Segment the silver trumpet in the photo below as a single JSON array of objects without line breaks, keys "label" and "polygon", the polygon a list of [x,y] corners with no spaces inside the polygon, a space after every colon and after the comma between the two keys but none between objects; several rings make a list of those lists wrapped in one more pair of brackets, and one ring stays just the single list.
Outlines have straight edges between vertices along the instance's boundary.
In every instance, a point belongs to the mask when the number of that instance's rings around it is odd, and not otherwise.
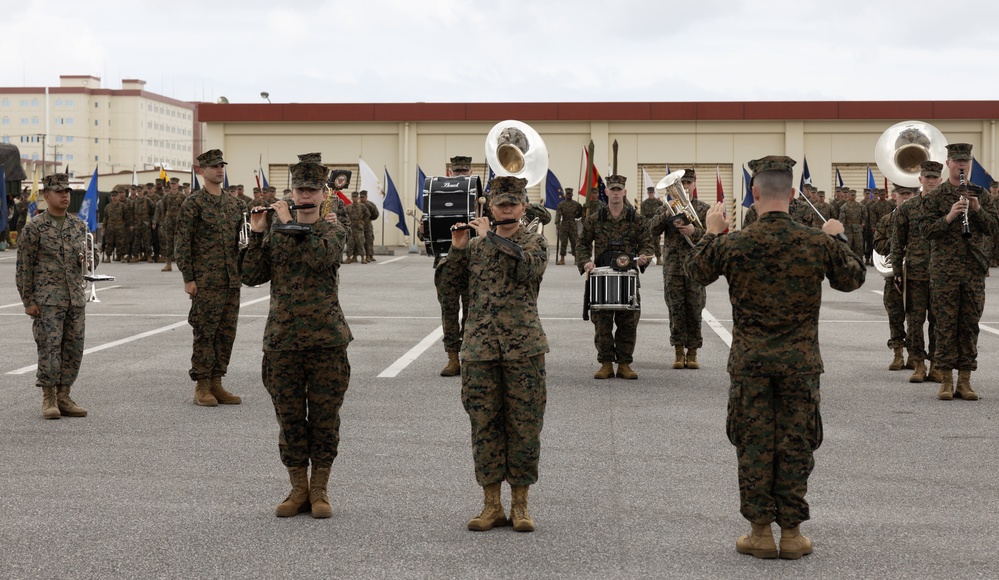
[{"label": "silver trumpet", "polygon": [[243,212],[243,220],[239,235],[239,241],[238,243],[239,249],[243,249],[248,248],[251,230],[251,226],[246,212]]},{"label": "silver trumpet", "polygon": [[93,234],[88,232],[83,243],[82,253],[80,257],[83,281],[80,283],[85,290],[88,280],[90,283],[90,293],[87,302],[100,302],[96,293],[96,282],[101,281],[114,281],[116,278],[110,275],[96,274],[95,270],[100,260],[100,254],[96,251],[94,238]]}]

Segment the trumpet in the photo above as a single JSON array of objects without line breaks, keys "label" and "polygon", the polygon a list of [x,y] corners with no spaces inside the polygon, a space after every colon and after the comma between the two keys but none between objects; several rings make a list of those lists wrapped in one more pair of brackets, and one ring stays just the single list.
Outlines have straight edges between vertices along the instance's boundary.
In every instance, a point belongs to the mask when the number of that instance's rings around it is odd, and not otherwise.
[{"label": "trumpet", "polygon": [[89,280],[90,284],[90,292],[87,302],[100,302],[96,294],[96,281],[114,281],[116,278],[110,275],[100,275],[95,272],[96,267],[100,259],[100,255],[96,251],[94,238],[93,234],[88,232],[82,244],[82,252],[80,256],[82,275],[82,279],[81,286],[85,289]]},{"label": "trumpet", "polygon": [[251,228],[246,211],[242,215],[242,223],[239,234],[238,245],[239,249],[243,249],[248,248]]}]

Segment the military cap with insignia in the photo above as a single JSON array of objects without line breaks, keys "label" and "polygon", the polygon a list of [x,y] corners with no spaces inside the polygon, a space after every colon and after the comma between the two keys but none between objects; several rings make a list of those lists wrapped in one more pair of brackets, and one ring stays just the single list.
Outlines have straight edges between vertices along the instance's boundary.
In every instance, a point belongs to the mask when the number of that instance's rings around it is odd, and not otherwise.
[{"label": "military cap with insignia", "polygon": [[311,154],[299,155],[300,162],[289,167],[292,177],[292,187],[295,189],[323,189],[326,182],[326,177],[328,172],[327,168],[318,161],[322,155],[318,153],[309,153]]},{"label": "military cap with insignia", "polygon": [[490,193],[490,205],[499,205],[505,203],[526,203],[526,199],[527,179],[510,176],[501,176],[493,178],[489,183]]},{"label": "military cap with insignia", "polygon": [[217,149],[212,149],[199,155],[197,159],[201,167],[209,167],[220,164],[227,165],[223,158],[223,154],[221,150]]},{"label": "military cap with insignia", "polygon": [[352,192],[351,193],[351,198],[355,198],[359,197],[359,195],[358,191],[354,191]]},{"label": "military cap with insignia", "polygon": [[944,166],[938,162],[929,160],[927,161],[923,161],[920,165],[920,175],[924,177],[940,177]]},{"label": "military cap with insignia", "polygon": [[684,168],[684,174],[681,178],[681,183],[690,183],[696,180],[696,171],[692,168]]},{"label": "military cap with insignia", "polygon": [[45,191],[59,192],[64,191],[71,191],[72,188],[68,184],[69,179],[68,175],[64,173],[57,173],[51,175],[45,176],[42,181],[42,190]]},{"label": "military cap with insignia", "polygon": [[760,173],[768,171],[792,171],[796,161],[788,156],[779,156],[773,155],[749,161],[748,165],[753,172],[754,176]]},{"label": "military cap with insignia", "polygon": [[947,159],[956,161],[971,160],[973,155],[971,153],[973,145],[966,143],[953,143],[946,146],[948,153]]},{"label": "military cap with insignia", "polygon": [[300,154],[298,157],[300,163],[315,163],[320,164],[322,163],[321,156],[322,155],[319,151],[314,153]]},{"label": "military cap with insignia", "polygon": [[621,175],[611,175],[607,177],[606,182],[607,189],[624,189],[626,182],[626,177]]},{"label": "military cap with insignia", "polygon": [[471,157],[463,156],[455,156],[450,159],[451,167],[452,171],[471,171],[471,164],[472,160]]},{"label": "military cap with insignia", "polygon": [[565,187],[563,191],[566,196],[570,196],[573,195],[574,189],[570,187],[566,188]]},{"label": "military cap with insignia", "polygon": [[654,193],[655,189],[655,187],[653,186],[648,186],[647,189],[647,193]]}]

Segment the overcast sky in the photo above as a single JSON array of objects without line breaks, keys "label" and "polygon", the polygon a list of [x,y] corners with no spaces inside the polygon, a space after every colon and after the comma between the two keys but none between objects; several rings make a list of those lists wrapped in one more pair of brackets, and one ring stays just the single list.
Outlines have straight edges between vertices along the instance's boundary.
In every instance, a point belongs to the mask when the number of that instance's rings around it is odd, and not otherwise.
[{"label": "overcast sky", "polygon": [[122,79],[138,78],[147,81],[146,90],[183,100],[262,103],[261,91],[268,91],[272,102],[493,102],[865,100],[996,100],[999,96],[999,3],[961,0],[892,2],[873,0],[806,1],[534,0],[343,0],[152,2],[141,0],[36,0],[6,3],[0,26],[3,49],[0,86],[57,86],[59,74],[99,76],[105,88],[120,89]]}]

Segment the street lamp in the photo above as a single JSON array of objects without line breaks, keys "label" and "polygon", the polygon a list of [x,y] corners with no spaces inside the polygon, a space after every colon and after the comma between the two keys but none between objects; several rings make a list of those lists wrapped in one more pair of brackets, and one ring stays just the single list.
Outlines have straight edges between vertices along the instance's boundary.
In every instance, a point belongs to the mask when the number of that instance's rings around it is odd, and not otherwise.
[{"label": "street lamp", "polygon": [[271,102],[269,98],[269,93],[265,91],[260,93],[261,98],[265,99],[270,105],[271,103]]}]

